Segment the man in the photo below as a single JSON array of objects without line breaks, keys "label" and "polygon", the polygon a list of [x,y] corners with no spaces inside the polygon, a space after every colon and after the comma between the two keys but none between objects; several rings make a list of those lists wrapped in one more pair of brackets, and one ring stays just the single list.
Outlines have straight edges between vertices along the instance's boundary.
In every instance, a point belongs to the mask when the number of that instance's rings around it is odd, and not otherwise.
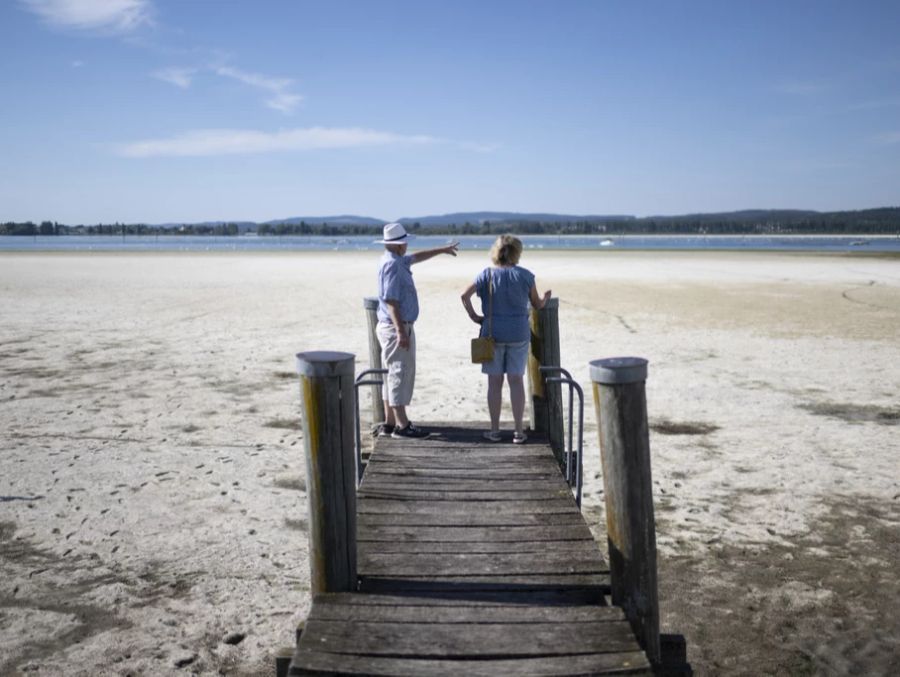
[{"label": "man", "polygon": [[419,314],[418,298],[411,270],[412,265],[432,258],[440,254],[457,255],[458,241],[443,247],[417,252],[411,255],[406,254],[410,236],[401,223],[389,223],[383,227],[383,239],[375,242],[384,244],[385,248],[378,275],[378,290],[379,302],[376,331],[382,350],[382,364],[387,370],[383,390],[385,421],[379,428],[378,435],[399,438],[416,438],[428,436],[427,432],[411,424],[405,411],[411,400],[415,378],[416,358],[416,347],[414,324]]}]

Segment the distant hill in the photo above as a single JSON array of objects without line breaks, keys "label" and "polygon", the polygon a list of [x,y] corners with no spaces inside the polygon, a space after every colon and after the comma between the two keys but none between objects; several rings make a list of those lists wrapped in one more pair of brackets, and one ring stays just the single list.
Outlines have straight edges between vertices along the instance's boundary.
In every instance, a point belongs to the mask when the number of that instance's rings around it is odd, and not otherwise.
[{"label": "distant hill", "polygon": [[302,223],[313,225],[344,226],[383,226],[387,221],[370,217],[347,215],[340,215],[338,216],[317,216],[293,217],[263,222],[266,225],[298,225]]},{"label": "distant hill", "polygon": [[753,209],[728,212],[710,213],[695,213],[680,215],[657,215],[644,217],[640,220],[671,221],[677,220],[682,221],[738,222],[745,223],[750,222],[755,223],[769,221],[790,222],[820,216],[824,213],[808,210],[776,210]]},{"label": "distant hill", "polygon": [[770,210],[760,209],[715,213],[703,213],[674,216],[653,216],[637,219],[629,229],[635,232],[650,233],[668,233],[801,234],[881,233],[888,234],[900,233],[900,207],[883,207],[863,210],[824,212],[809,210]]},{"label": "distant hill", "polygon": [[543,223],[608,222],[617,222],[635,220],[635,216],[627,215],[576,215],[545,213],[485,212],[466,212],[432,216],[412,217],[403,217],[398,221],[406,225],[411,225],[417,223],[424,228],[454,225],[473,224],[481,225],[487,222],[496,225],[507,223],[539,222]]},{"label": "distant hill", "polygon": [[[864,210],[829,212],[788,209],[750,209],[727,212],[699,213],[637,217],[633,215],[577,215],[553,213],[528,213],[489,211],[467,212],[402,218],[398,221],[409,227],[417,226],[424,230],[451,228],[455,232],[466,232],[479,229],[497,233],[507,227],[514,232],[526,233],[543,232],[570,232],[587,228],[584,232],[605,232],[608,228],[620,232],[648,233],[701,232],[745,233],[758,232],[900,232],[900,207],[883,207]],[[156,224],[147,227],[174,230],[191,229],[195,231],[218,228],[230,224],[236,225],[240,233],[256,231],[271,232],[276,228],[290,232],[302,224],[315,230],[369,232],[387,223],[385,219],[354,215],[297,216],[260,222],[238,221],[214,221],[198,223],[178,223]]]},{"label": "distant hill", "polygon": [[[552,213],[527,213],[486,211],[407,217],[400,219],[411,230],[433,234],[486,235],[510,232],[524,235],[547,234],[823,234],[900,234],[900,206],[860,210],[825,212],[785,209],[751,209],[727,212],[637,217],[630,215],[576,215]],[[367,216],[340,215],[336,216],[297,216],[258,223],[249,221],[210,221],[198,223],[65,225],[50,221],[0,223],[0,235],[141,234],[164,231],[182,234],[209,235],[241,235],[249,232],[261,235],[308,235],[341,236],[378,234],[386,220]]]}]

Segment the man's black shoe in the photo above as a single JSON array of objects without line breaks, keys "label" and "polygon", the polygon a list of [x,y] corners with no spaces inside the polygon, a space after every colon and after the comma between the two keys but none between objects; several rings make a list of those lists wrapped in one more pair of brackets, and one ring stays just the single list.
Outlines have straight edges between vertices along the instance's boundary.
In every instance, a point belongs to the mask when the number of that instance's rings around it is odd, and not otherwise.
[{"label": "man's black shoe", "polygon": [[404,428],[395,427],[390,437],[397,439],[410,438],[421,438],[426,437],[430,434],[423,429],[415,427],[410,423]]},{"label": "man's black shoe", "polygon": [[389,437],[395,429],[395,426],[382,422],[377,425],[373,431],[374,436],[381,437]]}]

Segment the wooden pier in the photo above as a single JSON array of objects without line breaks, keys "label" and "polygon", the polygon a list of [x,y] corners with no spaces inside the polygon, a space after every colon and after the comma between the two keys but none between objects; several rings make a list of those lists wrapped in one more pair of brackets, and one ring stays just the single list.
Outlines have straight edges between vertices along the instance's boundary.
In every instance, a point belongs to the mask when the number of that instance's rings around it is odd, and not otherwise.
[{"label": "wooden pier", "polygon": [[487,442],[471,424],[428,426],[431,436],[416,441],[378,438],[357,494],[357,590],[317,593],[291,662],[289,674],[484,675],[652,674],[651,662],[642,650],[622,609],[609,604],[610,574],[545,436],[532,432],[526,445]]},{"label": "wooden pier", "polygon": [[[474,423],[426,425],[431,434],[423,439],[378,438],[367,464],[359,457],[359,387],[372,387],[372,422],[384,416],[378,380],[365,377],[382,371],[375,329],[376,299],[365,299],[369,337],[369,369],[357,374],[354,354],[317,350],[297,354],[303,416],[308,505],[311,609],[292,654],[278,658],[277,674],[464,675],[574,675],[641,674],[690,677],[683,636],[660,635],[655,532],[645,390],[647,359],[632,357],[598,359],[589,364],[599,436],[605,501],[608,566],[580,510],[584,390],[560,363],[557,298],[532,313],[528,375],[531,406],[528,444],[513,445],[510,432],[501,443],[488,442]],[[573,443],[573,393],[579,396],[578,443]],[[565,436],[563,410],[568,410],[568,443]],[[562,386],[568,387],[568,407],[564,406]]]}]

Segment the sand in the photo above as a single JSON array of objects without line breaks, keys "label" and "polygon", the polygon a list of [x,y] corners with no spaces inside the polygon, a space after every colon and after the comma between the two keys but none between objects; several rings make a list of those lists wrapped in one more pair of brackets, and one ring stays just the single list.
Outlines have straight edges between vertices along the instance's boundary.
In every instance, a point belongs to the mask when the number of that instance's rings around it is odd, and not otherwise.
[{"label": "sand", "polygon": [[[271,675],[276,649],[290,644],[309,607],[304,460],[294,353],[331,348],[356,353],[360,370],[368,366],[363,297],[373,294],[377,253],[314,254],[0,254],[0,674],[130,675],[171,674]],[[563,363],[587,389],[589,359],[635,354],[650,360],[647,390],[657,520],[662,630],[685,634],[696,674],[891,674],[900,670],[900,440],[900,259],[871,256],[733,253],[526,252],[522,262],[559,298]],[[418,324],[419,376],[412,420],[485,420],[483,376],[467,360],[468,339],[476,331],[462,310],[458,294],[486,262],[482,251],[425,262],[414,269],[424,311]],[[602,488],[593,405],[587,402],[585,513],[603,543]]]}]

